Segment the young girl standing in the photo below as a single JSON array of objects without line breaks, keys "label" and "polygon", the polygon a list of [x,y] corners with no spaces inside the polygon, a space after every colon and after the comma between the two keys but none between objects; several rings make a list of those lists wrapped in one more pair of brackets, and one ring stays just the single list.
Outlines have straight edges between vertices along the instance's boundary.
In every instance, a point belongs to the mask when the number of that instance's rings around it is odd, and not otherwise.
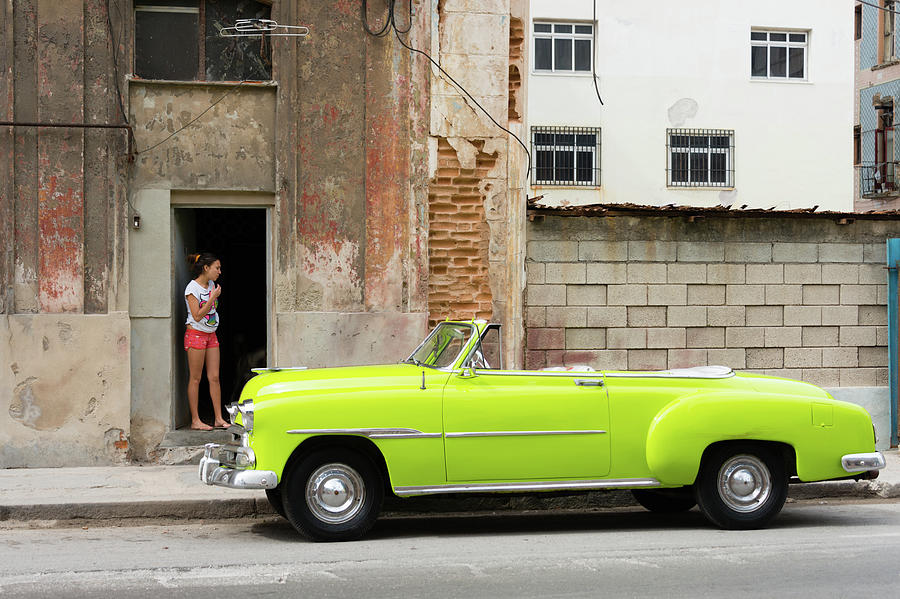
[{"label": "young girl standing", "polygon": [[205,362],[210,396],[215,417],[214,428],[226,428],[229,424],[222,418],[221,399],[221,390],[219,378],[220,353],[218,340],[215,333],[219,323],[217,307],[222,288],[215,283],[221,273],[221,264],[214,254],[206,252],[188,255],[187,261],[194,277],[186,287],[184,293],[187,310],[186,330],[184,340],[184,347],[187,353],[190,374],[187,391],[191,417],[191,430],[212,430],[212,427],[203,422],[198,416],[198,402],[199,386]]}]

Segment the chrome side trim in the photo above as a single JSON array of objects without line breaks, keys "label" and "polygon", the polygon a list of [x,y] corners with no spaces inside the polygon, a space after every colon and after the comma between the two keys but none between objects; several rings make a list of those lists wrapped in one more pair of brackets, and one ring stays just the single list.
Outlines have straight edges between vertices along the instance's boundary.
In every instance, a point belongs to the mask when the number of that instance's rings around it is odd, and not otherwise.
[{"label": "chrome side trim", "polygon": [[426,433],[415,429],[403,428],[357,428],[353,429],[296,429],[285,431],[289,434],[294,434],[315,435],[320,434],[327,435],[334,434],[359,435],[374,439],[407,439],[430,438],[441,438],[442,433]]},{"label": "chrome side trim", "polygon": [[844,470],[848,472],[855,472],[871,470],[879,470],[885,468],[886,463],[882,452],[867,453],[849,454],[842,456],[841,463]]},{"label": "chrome side trim", "polygon": [[553,430],[551,431],[494,431],[472,432],[461,432],[445,433],[445,438],[493,437],[520,436],[535,436],[558,435],[583,435],[606,434],[606,430]]},{"label": "chrome side trim", "polygon": [[607,479],[563,481],[497,483],[475,483],[420,486],[394,487],[394,492],[399,496],[409,496],[450,493],[509,492],[576,490],[589,490],[613,488],[654,487],[660,486],[659,480],[651,478],[636,478],[634,479]]}]

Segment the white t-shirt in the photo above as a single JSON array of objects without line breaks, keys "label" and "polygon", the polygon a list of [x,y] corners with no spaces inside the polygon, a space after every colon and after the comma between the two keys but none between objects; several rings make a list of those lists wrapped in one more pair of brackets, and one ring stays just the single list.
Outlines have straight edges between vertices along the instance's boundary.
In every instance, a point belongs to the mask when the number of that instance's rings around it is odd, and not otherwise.
[{"label": "white t-shirt", "polygon": [[184,292],[187,311],[187,319],[185,324],[190,326],[195,329],[205,332],[215,332],[219,324],[219,319],[216,308],[218,303],[218,299],[215,300],[215,304],[211,310],[198,322],[193,319],[189,303],[187,298],[190,294],[197,298],[201,310],[209,300],[210,295],[215,286],[214,281],[209,281],[206,290],[194,280],[191,280],[186,287]]}]

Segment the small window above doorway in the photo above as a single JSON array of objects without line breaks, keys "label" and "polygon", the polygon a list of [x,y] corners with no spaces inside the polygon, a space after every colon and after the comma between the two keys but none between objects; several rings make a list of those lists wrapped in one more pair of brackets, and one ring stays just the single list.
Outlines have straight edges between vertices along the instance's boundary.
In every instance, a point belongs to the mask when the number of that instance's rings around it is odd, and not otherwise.
[{"label": "small window above doorway", "polygon": [[135,46],[134,72],[137,77],[148,79],[190,81],[263,81],[272,79],[271,46],[267,37],[223,37],[218,34],[222,28],[233,26],[238,19],[269,19],[271,12],[271,2],[248,0],[136,0],[134,7]]}]

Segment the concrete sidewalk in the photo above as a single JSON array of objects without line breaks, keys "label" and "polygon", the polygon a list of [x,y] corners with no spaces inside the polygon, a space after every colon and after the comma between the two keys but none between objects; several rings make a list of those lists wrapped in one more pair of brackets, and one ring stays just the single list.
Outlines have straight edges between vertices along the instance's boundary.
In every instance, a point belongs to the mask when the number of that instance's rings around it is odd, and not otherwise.
[{"label": "concrete sidewalk", "polygon": [[[237,490],[208,486],[199,481],[197,465],[183,466],[138,466],[20,469],[0,469],[0,521],[154,518],[196,518],[200,519],[233,518],[274,513],[263,491]],[[460,512],[520,509],[585,509],[631,505],[633,501],[628,491],[602,491],[569,496],[548,495],[475,497],[441,496],[401,499],[390,498],[385,505],[385,513]],[[900,455],[896,449],[884,452],[887,464],[875,481],[838,481],[790,485],[789,497],[794,499],[841,498],[877,499],[900,498]]]}]

